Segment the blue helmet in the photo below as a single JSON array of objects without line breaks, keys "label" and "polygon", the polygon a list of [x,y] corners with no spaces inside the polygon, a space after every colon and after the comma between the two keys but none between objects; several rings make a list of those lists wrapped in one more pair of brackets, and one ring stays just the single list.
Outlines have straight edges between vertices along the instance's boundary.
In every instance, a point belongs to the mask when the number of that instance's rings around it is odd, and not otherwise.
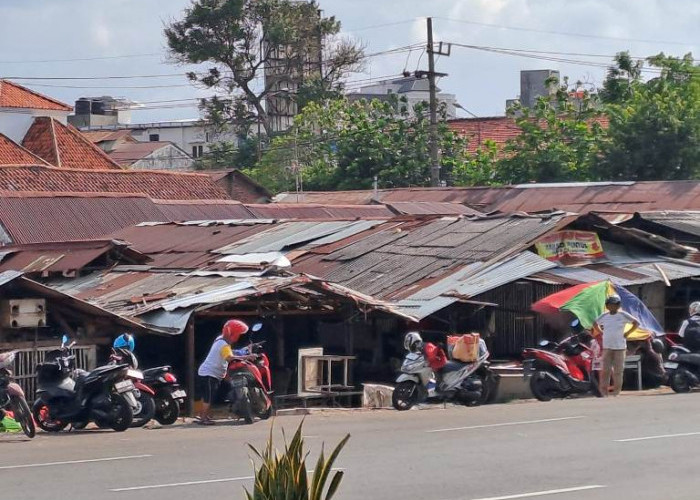
[{"label": "blue helmet", "polygon": [[133,352],[135,347],[135,341],[133,335],[128,333],[124,333],[115,339],[113,345],[115,349],[119,348],[123,348]]}]

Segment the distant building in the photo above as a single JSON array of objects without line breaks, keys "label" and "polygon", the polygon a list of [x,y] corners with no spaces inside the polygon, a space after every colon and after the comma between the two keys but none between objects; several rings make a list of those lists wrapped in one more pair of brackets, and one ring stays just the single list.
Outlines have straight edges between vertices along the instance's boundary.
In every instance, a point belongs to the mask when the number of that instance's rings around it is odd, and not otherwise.
[{"label": "distant building", "polygon": [[[429,83],[427,79],[418,78],[414,76],[408,76],[399,78],[384,80],[365,86],[347,94],[349,101],[356,101],[362,99],[373,100],[371,99],[387,100],[392,96],[406,99],[409,113],[412,113],[415,105],[423,102],[428,103],[430,98],[429,93]],[[439,103],[444,103],[446,107],[446,115],[447,119],[452,119],[456,117],[456,110],[457,100],[454,94],[443,93],[438,89],[437,99]]]},{"label": "distant building", "polygon": [[160,170],[193,170],[194,160],[190,155],[175,144],[168,141],[161,141],[141,142],[136,140],[129,130],[102,131],[87,131],[82,134],[109,155],[111,159],[123,167],[133,169]]},{"label": "distant building", "polygon": [[113,98],[108,96],[96,98],[81,98],[76,101],[75,114],[68,117],[68,121],[84,132],[101,131],[128,131],[137,142],[170,142],[196,160],[208,151],[212,144],[225,141],[237,144],[237,136],[231,132],[214,131],[202,119],[191,119],[133,124],[131,120],[131,109],[136,109],[133,102]]},{"label": "distant building", "polygon": [[49,117],[54,118],[63,124],[67,123],[68,114],[72,111],[71,107],[56,100],[38,93],[20,85],[6,80],[0,80],[0,133],[17,143],[21,142],[36,117]]}]

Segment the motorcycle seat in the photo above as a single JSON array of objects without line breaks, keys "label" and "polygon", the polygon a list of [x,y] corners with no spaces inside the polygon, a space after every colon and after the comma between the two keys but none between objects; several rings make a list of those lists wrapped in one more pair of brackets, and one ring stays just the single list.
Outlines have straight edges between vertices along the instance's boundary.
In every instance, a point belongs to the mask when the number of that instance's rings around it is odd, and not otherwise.
[{"label": "motorcycle seat", "polygon": [[700,353],[679,353],[676,360],[679,362],[700,366]]},{"label": "motorcycle seat", "polygon": [[161,366],[147,369],[143,371],[144,378],[149,379],[154,379],[170,371],[172,367],[168,366]]},{"label": "motorcycle seat", "polygon": [[445,365],[441,370],[444,373],[446,373],[458,371],[462,369],[466,366],[466,364],[455,361],[448,361]]}]

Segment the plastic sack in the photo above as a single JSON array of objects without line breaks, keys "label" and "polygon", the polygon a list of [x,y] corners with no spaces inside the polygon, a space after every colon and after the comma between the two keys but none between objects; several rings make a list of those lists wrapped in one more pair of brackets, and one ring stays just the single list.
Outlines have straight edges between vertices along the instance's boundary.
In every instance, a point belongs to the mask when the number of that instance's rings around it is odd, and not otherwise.
[{"label": "plastic sack", "polygon": [[448,345],[452,345],[451,354],[452,358],[456,360],[468,363],[474,362],[479,358],[480,336],[478,333],[473,333],[456,336],[448,336]]}]

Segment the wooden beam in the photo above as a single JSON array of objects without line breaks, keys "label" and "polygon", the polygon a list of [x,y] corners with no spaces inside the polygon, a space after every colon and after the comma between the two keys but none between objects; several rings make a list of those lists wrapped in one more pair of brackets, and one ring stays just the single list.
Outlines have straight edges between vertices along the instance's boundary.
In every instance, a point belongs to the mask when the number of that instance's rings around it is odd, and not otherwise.
[{"label": "wooden beam", "polygon": [[291,310],[287,311],[281,310],[274,310],[262,311],[258,310],[252,311],[241,311],[237,310],[229,311],[205,311],[196,312],[198,317],[208,317],[212,318],[238,316],[273,316],[278,315],[282,316],[325,315],[332,315],[337,314],[337,311],[321,310],[303,311],[305,310]]},{"label": "wooden beam", "polygon": [[75,331],[68,323],[61,312],[56,308],[52,307],[49,311],[49,313],[64,331],[70,335],[70,336],[75,338],[77,336]]},{"label": "wooden beam", "polygon": [[188,397],[187,406],[187,411],[191,417],[194,413],[195,389],[195,335],[194,318],[191,318],[186,329],[186,380]]}]

